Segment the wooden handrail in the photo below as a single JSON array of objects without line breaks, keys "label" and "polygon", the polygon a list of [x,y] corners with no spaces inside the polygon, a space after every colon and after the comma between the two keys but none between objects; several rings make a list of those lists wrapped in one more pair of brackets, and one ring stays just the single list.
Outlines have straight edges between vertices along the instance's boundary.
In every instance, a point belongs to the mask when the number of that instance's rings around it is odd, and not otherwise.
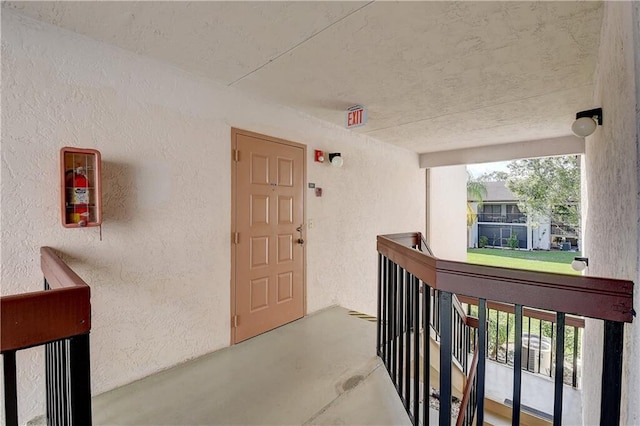
[{"label": "wooden handrail", "polygon": [[62,261],[50,247],[41,247],[40,251],[41,257],[41,270],[51,289],[73,287],[89,287],[67,264]]},{"label": "wooden handrail", "polygon": [[633,296],[633,282],[628,280],[569,275],[476,265],[460,262],[441,260],[401,243],[421,239],[421,233],[413,233],[413,236],[407,234],[381,236],[377,236],[377,248],[379,252],[394,262],[434,288],[461,296],[466,296],[500,302],[524,305],[535,308],[606,320],[625,322],[632,322],[633,316],[632,300]]},{"label": "wooden handrail", "polygon": [[464,391],[462,400],[460,406],[456,423],[456,426],[463,426],[466,415],[466,410],[470,400],[476,373],[477,369],[479,354],[479,347],[480,346],[476,345],[473,357],[467,378]]},{"label": "wooden handrail", "polygon": [[52,341],[82,334],[88,333],[91,328],[90,288],[83,280],[55,255],[52,249],[44,246],[41,250],[41,269],[52,290],[6,296],[0,297],[0,307],[2,314],[0,346],[0,352],[22,349],[43,344]]}]

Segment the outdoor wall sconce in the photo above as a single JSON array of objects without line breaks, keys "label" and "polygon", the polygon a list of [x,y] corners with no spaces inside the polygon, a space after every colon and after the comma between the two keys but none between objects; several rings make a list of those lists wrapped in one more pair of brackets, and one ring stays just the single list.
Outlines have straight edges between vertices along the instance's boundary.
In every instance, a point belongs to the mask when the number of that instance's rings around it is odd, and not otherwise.
[{"label": "outdoor wall sconce", "polygon": [[572,126],[572,131],[576,136],[585,137],[594,133],[598,125],[602,125],[603,119],[603,115],[602,108],[598,108],[584,111],[576,113],[576,119]]},{"label": "outdoor wall sconce", "polygon": [[583,271],[587,267],[589,262],[588,261],[589,259],[585,257],[575,257],[571,264],[572,269],[579,272]]},{"label": "outdoor wall sconce", "polygon": [[341,153],[329,153],[329,160],[332,165],[336,167],[342,167],[343,165],[343,159],[341,155]]}]

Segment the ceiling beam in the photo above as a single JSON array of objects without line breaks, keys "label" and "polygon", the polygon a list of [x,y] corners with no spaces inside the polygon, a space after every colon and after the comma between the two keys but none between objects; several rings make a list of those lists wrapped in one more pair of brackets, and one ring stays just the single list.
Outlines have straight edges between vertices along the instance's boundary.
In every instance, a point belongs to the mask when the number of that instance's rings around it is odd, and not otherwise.
[{"label": "ceiling beam", "polygon": [[584,138],[569,135],[562,137],[525,141],[503,144],[427,153],[420,154],[420,167],[425,168],[493,162],[542,157],[578,154],[585,154],[585,143]]}]

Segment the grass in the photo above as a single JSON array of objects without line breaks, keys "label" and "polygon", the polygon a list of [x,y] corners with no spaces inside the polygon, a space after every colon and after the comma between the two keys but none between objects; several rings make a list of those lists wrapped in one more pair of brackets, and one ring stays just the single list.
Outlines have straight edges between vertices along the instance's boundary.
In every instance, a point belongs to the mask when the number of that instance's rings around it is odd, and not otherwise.
[{"label": "grass", "polygon": [[580,256],[580,252],[552,251],[525,251],[517,250],[484,248],[486,249],[467,249],[467,261],[471,263],[490,266],[495,266],[539,271],[560,273],[577,275],[579,272],[574,271],[570,265],[574,257]]}]

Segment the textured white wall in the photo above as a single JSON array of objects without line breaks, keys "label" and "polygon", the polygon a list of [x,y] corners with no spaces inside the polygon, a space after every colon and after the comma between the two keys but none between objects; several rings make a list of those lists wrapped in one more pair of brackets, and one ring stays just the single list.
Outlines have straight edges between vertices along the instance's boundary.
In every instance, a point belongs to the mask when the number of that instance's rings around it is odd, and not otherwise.
[{"label": "textured white wall", "polygon": [[467,198],[466,185],[467,180],[466,165],[456,166],[439,167],[428,169],[428,224],[427,240],[435,256],[444,259],[460,261],[466,261],[467,230],[466,223],[466,202]]},{"label": "textured white wall", "polygon": [[[638,189],[638,145],[637,84],[640,71],[634,63],[634,54],[640,53],[640,45],[633,35],[639,23],[636,5],[635,16],[633,2],[605,2],[605,7],[594,98],[594,104],[603,107],[604,125],[586,140],[585,172],[586,192],[585,252],[589,259],[589,274],[635,280],[635,301],[640,300],[640,282],[638,275],[639,216]],[[585,424],[596,424],[599,418],[602,347],[602,325],[595,321],[588,321],[584,339],[584,364],[585,368],[583,401]],[[625,326],[625,335],[622,412],[621,424],[640,425],[640,371],[637,367],[640,356],[640,329],[637,319],[633,324]]]},{"label": "textured white wall", "polygon": [[[308,179],[324,189],[323,198],[316,198],[309,189],[307,213],[316,226],[308,231],[307,280],[309,313],[335,303],[370,313],[375,313],[376,263],[375,234],[423,229],[425,197],[424,172],[418,168],[418,155],[319,121],[285,107],[270,104],[172,67],[14,14],[2,12],[2,85],[1,278],[3,295],[39,290],[42,285],[38,254],[39,246],[47,245],[64,252],[67,261],[92,287],[92,386],[94,395],[229,344],[230,218],[230,130],[232,126],[308,144]],[[64,229],[59,223],[58,150],[67,145],[100,149],[103,157],[104,216],[103,241],[99,241],[99,229]],[[44,412],[42,349],[20,352],[19,361],[20,423]],[[342,152],[346,163],[342,169],[312,163],[313,148]]]}]

